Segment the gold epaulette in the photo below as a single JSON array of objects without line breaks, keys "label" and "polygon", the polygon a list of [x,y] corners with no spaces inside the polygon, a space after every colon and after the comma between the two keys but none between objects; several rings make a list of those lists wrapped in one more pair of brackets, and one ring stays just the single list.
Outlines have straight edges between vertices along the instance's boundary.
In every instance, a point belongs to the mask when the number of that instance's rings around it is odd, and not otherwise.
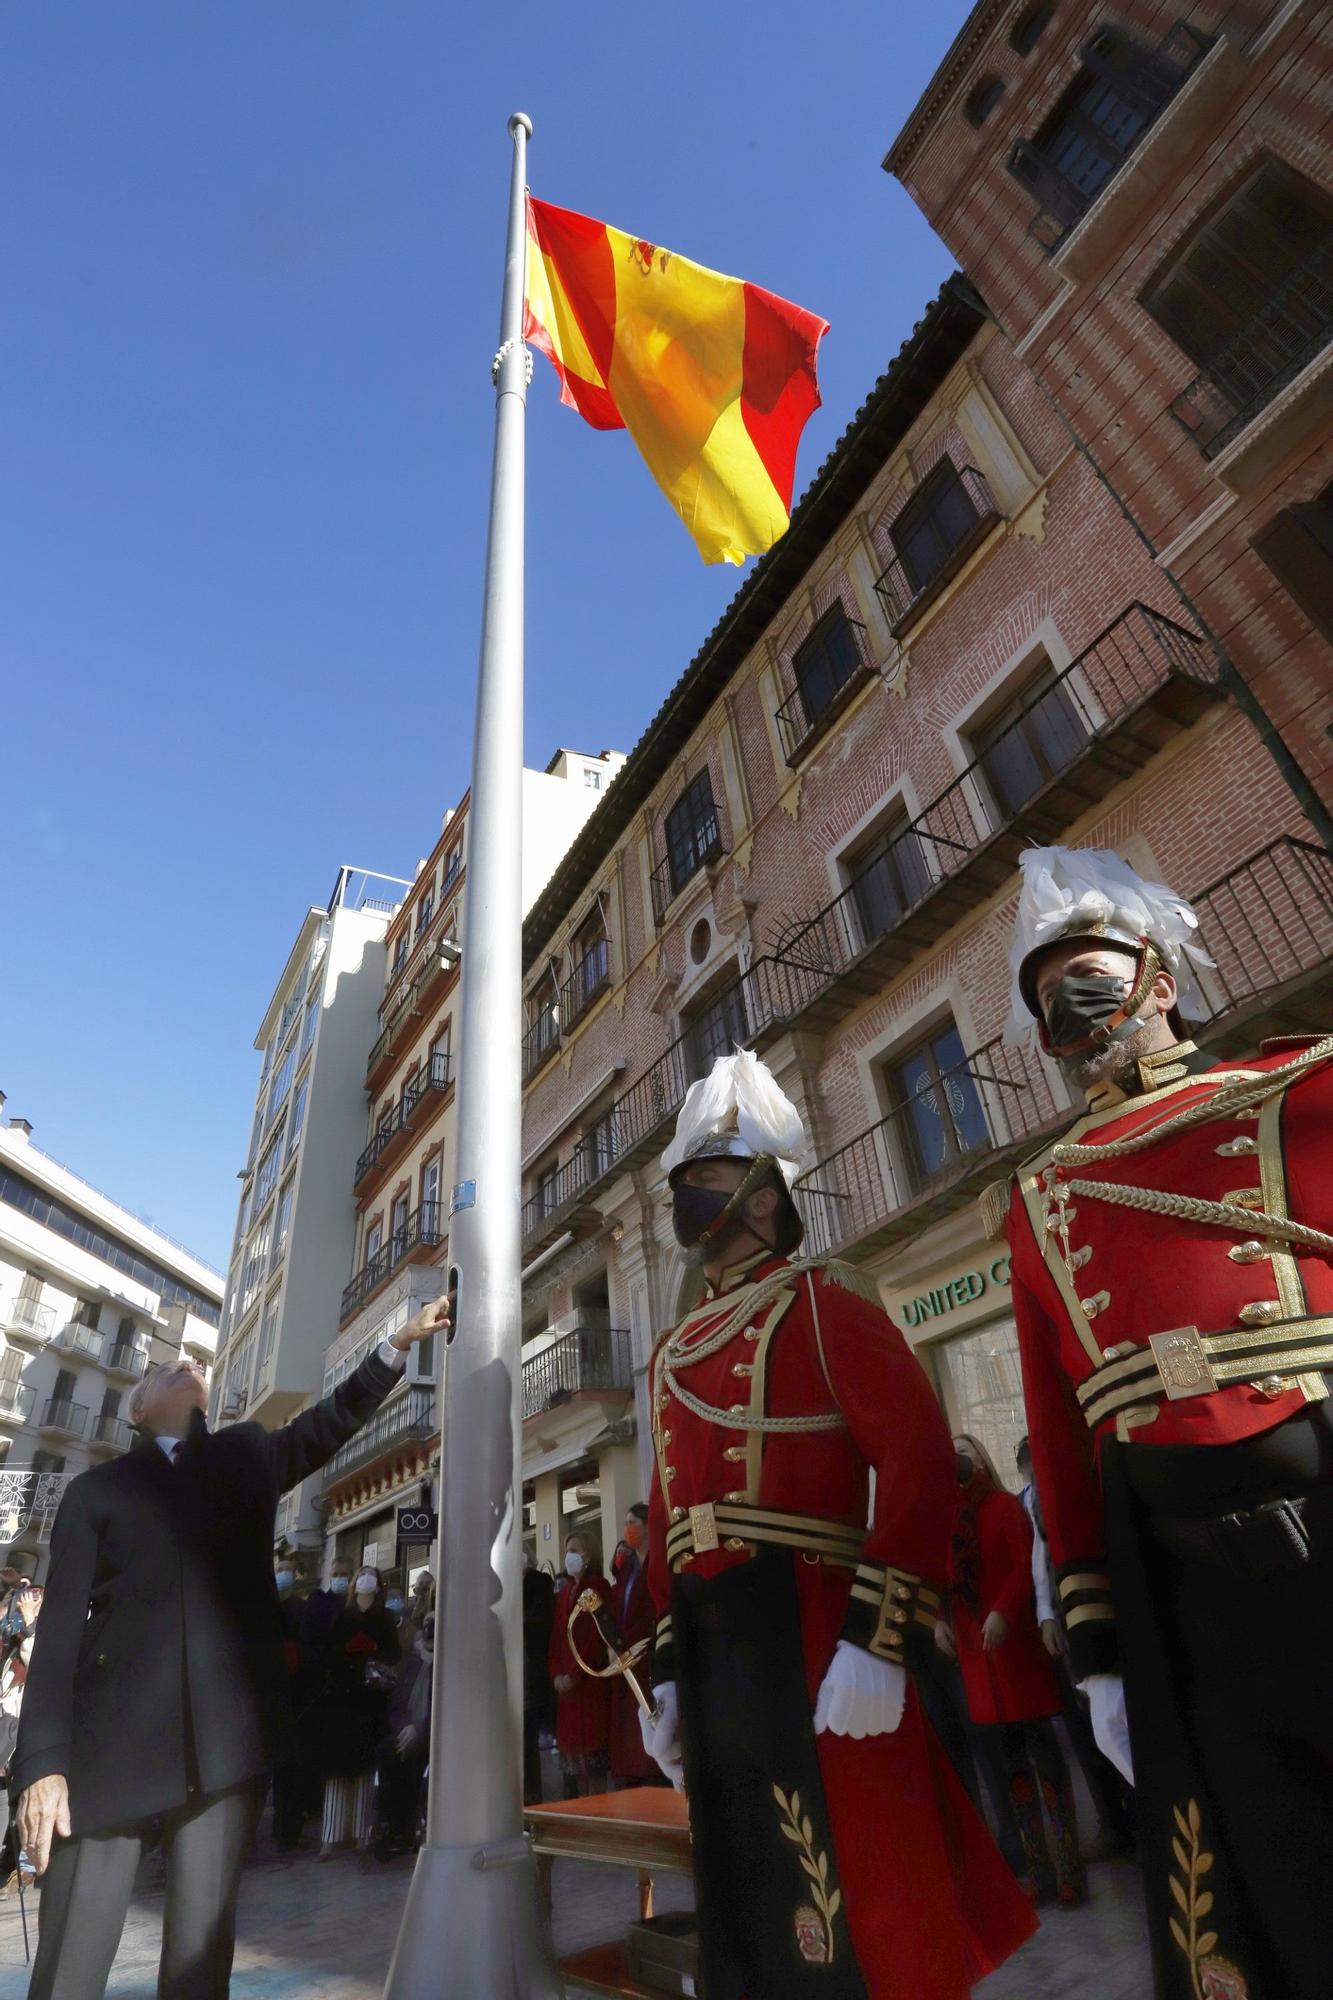
[{"label": "gold epaulette", "polygon": [[883,1310],[884,1302],[878,1287],[871,1275],[862,1268],[838,1259],[830,1259],[817,1266],[828,1282],[849,1291]]},{"label": "gold epaulette", "polygon": [[984,1234],[989,1241],[1001,1241],[1005,1234],[1005,1225],[1009,1209],[1011,1193],[1011,1183],[1009,1179],[992,1182],[982,1192],[978,1199],[978,1209]]}]

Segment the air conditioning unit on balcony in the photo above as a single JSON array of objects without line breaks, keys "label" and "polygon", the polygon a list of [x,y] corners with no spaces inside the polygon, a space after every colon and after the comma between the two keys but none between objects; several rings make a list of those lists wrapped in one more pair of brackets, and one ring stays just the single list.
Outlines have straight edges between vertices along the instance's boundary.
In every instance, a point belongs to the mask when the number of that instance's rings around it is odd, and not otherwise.
[{"label": "air conditioning unit on balcony", "polygon": [[246,1391],[238,1390],[230,1394],[225,1398],[222,1408],[222,1416],[224,1420],[234,1420],[243,1415],[248,1399]]}]

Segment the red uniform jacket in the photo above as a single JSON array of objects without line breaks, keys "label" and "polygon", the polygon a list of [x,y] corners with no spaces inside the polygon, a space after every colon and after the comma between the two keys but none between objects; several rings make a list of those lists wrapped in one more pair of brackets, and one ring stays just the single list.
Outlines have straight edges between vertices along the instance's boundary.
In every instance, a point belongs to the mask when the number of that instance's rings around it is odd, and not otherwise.
[{"label": "red uniform jacket", "polygon": [[[632,1785],[660,1779],[659,1767],[644,1749],[639,1720],[641,1711],[625,1680],[618,1675],[611,1683],[610,1732],[611,1778],[619,1785]],[[643,1558],[625,1567],[612,1586],[612,1609],[627,1646],[652,1638],[655,1625],[655,1611]],[[646,1692],[654,1684],[651,1646],[633,1672]]]},{"label": "red uniform jacket", "polygon": [[[1326,1256],[1261,1238],[1259,1232],[1118,1205],[1069,1187],[1077,1179],[1228,1201],[1333,1231],[1333,1065],[1326,1061],[1301,1073],[1259,1107],[1198,1124],[1126,1156],[1055,1165],[1048,1148],[1016,1176],[1006,1223],[1034,1468],[1077,1676],[1115,1668],[1117,1654],[1096,1454],[1107,1435],[1146,1450],[1156,1444],[1212,1446],[1241,1440],[1272,1429],[1324,1393],[1318,1342],[1333,1347],[1333,1267]],[[1206,1101],[1236,1078],[1260,1078],[1289,1066],[1296,1052],[1290,1044],[1250,1060],[1177,1077],[1083,1117],[1066,1140],[1099,1147],[1154,1128],[1184,1107]],[[1199,1336],[1230,1336],[1208,1361],[1254,1377],[1211,1387],[1199,1367]],[[1154,1335],[1170,1335],[1160,1364],[1148,1344]],[[1300,1341],[1309,1343],[1304,1372],[1291,1358]],[[1171,1374],[1179,1399],[1167,1398],[1163,1365]]]},{"label": "red uniform jacket", "polygon": [[[1055,1715],[1061,1708],[1060,1689],[1037,1627],[1032,1571],[1032,1529],[1021,1500],[994,1486],[983,1497],[976,1510],[977,1565],[976,1572],[977,1605],[975,1609],[955,1594],[952,1601],[952,1625],[971,1718],[978,1724],[1015,1722]],[[982,1646],[982,1628],[990,1611],[1000,1611],[1008,1628],[1003,1645],[987,1653]],[[950,1584],[956,1583],[951,1565]]]},{"label": "red uniform jacket", "polygon": [[[579,1594],[592,1587],[605,1599],[611,1596],[611,1587],[603,1576],[587,1571],[577,1578],[565,1577],[557,1588],[547,1666],[553,1682],[558,1675],[570,1675],[575,1685],[570,1693],[557,1693],[556,1734],[558,1751],[565,1756],[585,1756],[606,1753],[609,1747],[610,1689],[608,1681],[586,1673],[575,1657],[568,1637],[568,1621]],[[592,1666],[603,1665],[607,1656],[592,1619],[584,1616],[576,1627],[579,1652]]]},{"label": "red uniform jacket", "polygon": [[[944,1576],[954,1497],[954,1454],[941,1412],[921,1367],[883,1310],[851,1287],[856,1277],[833,1266],[797,1274],[715,1353],[680,1373],[682,1388],[714,1409],[778,1416],[842,1413],[844,1427],[824,1432],[764,1433],[729,1428],[692,1412],[664,1382],[660,1344],[650,1374],[657,1464],[650,1499],[649,1580],[659,1614],[655,1677],[672,1678],[669,1533],[698,1505],[734,1501],[866,1531],[857,1571],[807,1552],[794,1558],[807,1683],[812,1709],[840,1636],[890,1660],[902,1657],[902,1634],[911,1621],[929,1629]],[[816,1742],[848,1922],[870,2000],[959,2000],[1032,1931],[1033,1917],[922,1716],[910,1686],[905,1714],[896,1733],[859,1740],[823,1732]],[[789,1260],[771,1257],[738,1272],[681,1324],[680,1337],[708,1333],[755,1285]],[[750,1561],[750,1544],[726,1534],[714,1550],[674,1557],[707,1575]],[[873,1520],[869,1514],[869,1473],[876,1470]]]}]

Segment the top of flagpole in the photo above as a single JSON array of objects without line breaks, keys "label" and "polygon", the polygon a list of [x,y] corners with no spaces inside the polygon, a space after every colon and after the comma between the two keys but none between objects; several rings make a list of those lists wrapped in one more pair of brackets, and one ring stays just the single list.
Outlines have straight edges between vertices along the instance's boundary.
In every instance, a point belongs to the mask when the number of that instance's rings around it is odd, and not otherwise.
[{"label": "top of flagpole", "polygon": [[523,130],[528,138],[532,138],[533,128],[532,119],[524,112],[515,112],[509,117],[507,129],[511,138],[516,137],[519,129]]}]

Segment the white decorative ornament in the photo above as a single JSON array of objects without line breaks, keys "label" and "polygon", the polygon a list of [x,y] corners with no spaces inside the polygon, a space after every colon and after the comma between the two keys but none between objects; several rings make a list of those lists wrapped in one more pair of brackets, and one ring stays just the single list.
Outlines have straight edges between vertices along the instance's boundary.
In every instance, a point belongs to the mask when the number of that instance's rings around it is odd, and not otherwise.
[{"label": "white decorative ornament", "polygon": [[733,1134],[752,1155],[773,1154],[789,1186],[800,1171],[800,1157],[806,1149],[806,1136],[799,1112],[778,1085],[770,1070],[750,1051],[739,1051],[717,1059],[708,1075],[691,1085],[678,1117],[674,1136],[662,1156],[662,1168],[668,1174],[690,1157],[703,1140],[716,1133]]}]

